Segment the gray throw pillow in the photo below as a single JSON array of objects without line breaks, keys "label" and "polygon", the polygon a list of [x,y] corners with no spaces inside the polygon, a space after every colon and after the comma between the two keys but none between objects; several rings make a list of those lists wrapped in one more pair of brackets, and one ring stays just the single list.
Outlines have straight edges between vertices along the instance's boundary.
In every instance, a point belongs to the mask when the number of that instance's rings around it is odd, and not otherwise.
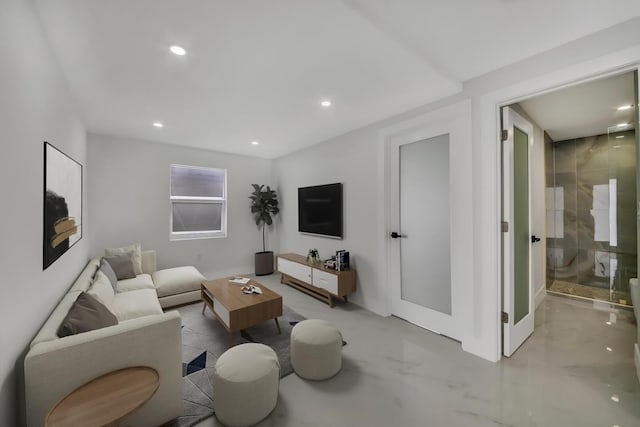
[{"label": "gray throw pillow", "polygon": [[136,277],[134,270],[131,254],[120,254],[122,255],[117,255],[105,257],[104,258],[109,264],[115,273],[117,280],[120,280],[134,278]]},{"label": "gray throw pillow", "polygon": [[82,292],[71,307],[67,315],[64,319],[57,332],[58,337],[63,337],[106,327],[118,324],[118,321],[114,314],[109,311],[106,307],[89,294]]},{"label": "gray throw pillow", "polygon": [[99,270],[101,270],[109,280],[110,283],[113,288],[115,294],[117,291],[117,277],[113,269],[109,263],[103,258],[101,261]]}]

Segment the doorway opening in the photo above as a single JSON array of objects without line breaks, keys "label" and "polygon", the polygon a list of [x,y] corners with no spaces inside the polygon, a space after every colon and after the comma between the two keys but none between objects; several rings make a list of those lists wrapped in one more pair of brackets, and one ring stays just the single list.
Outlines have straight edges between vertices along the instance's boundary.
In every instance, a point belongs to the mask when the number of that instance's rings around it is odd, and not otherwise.
[{"label": "doorway opening", "polygon": [[[632,307],[628,281],[638,275],[638,214],[640,210],[637,181],[638,139],[636,125],[638,121],[637,70],[623,73],[561,89],[517,102],[508,106],[534,126],[530,165],[530,235],[541,237],[539,244],[531,236],[529,261],[531,284],[531,297],[537,307],[547,293]],[[504,296],[517,285],[507,278],[510,248],[502,244],[505,267],[503,274]],[[506,194],[503,169],[503,202],[516,194]],[[515,326],[507,323],[502,338]]]}]

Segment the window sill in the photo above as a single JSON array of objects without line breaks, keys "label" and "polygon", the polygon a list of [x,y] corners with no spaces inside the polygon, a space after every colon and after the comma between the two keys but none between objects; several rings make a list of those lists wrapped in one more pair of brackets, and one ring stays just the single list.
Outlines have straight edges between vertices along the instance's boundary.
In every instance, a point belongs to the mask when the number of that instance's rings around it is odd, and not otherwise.
[{"label": "window sill", "polygon": [[174,234],[170,234],[170,241],[198,240],[209,239],[227,238],[226,233],[219,232],[221,233],[196,233]]}]

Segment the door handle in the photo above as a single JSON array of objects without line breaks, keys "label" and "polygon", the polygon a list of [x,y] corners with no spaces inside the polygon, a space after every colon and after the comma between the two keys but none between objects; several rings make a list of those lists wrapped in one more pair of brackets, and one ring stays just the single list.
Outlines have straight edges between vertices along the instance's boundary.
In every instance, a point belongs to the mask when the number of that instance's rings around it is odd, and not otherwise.
[{"label": "door handle", "polygon": [[401,234],[400,234],[394,231],[395,232],[391,232],[390,236],[395,239],[400,238],[405,238],[408,236]]},{"label": "door handle", "polygon": [[531,238],[531,243],[535,243],[540,241],[542,239],[540,238],[539,238],[534,235],[532,235]]}]

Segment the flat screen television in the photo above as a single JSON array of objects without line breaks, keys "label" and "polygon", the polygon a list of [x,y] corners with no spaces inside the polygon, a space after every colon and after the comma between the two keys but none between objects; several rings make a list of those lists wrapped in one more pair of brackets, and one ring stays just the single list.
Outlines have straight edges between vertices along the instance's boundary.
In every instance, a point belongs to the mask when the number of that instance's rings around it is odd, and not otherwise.
[{"label": "flat screen television", "polygon": [[331,184],[298,188],[298,212],[299,232],[336,238],[343,238],[343,216],[342,193],[342,183]]}]

